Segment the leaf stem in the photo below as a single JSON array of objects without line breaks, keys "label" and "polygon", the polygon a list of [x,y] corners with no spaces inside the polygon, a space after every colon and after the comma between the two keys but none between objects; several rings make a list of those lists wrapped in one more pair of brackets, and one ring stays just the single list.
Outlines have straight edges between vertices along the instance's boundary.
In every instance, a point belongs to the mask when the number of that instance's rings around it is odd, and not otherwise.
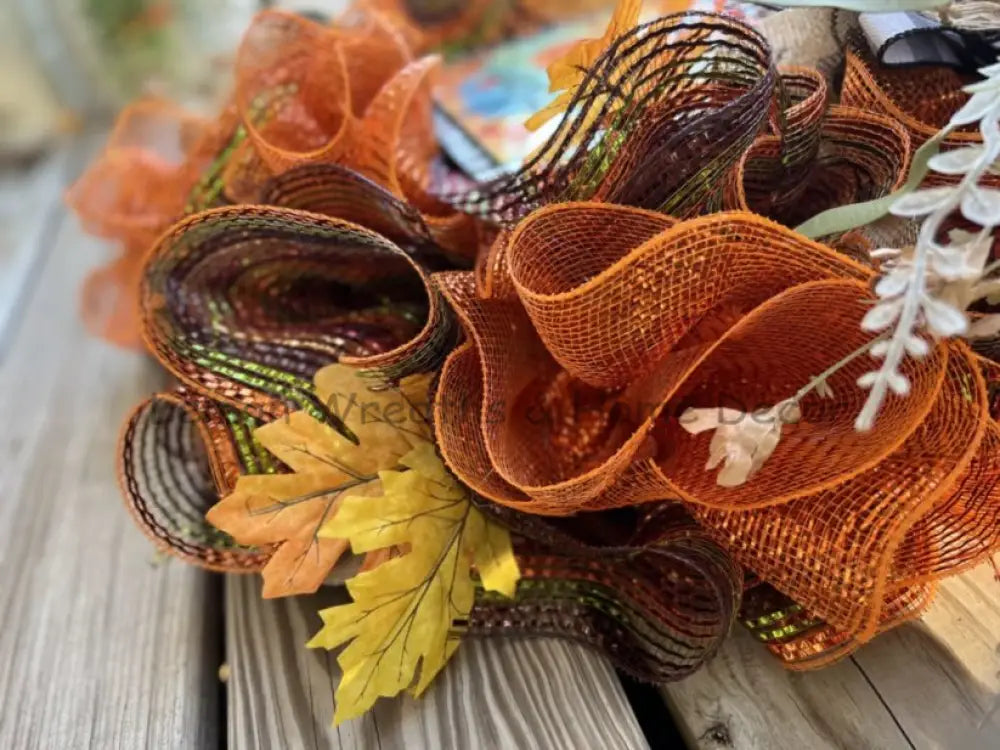
[{"label": "leaf stem", "polygon": [[844,367],[860,357],[870,351],[875,344],[885,339],[888,334],[883,334],[867,342],[854,350],[813,378],[790,398],[789,401],[799,402],[803,398],[822,384],[830,377]]}]

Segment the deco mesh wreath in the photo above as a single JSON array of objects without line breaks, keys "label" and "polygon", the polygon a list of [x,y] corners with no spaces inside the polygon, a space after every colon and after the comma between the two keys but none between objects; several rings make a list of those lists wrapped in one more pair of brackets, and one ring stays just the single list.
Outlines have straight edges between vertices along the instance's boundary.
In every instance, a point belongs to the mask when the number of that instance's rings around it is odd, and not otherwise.
[{"label": "deco mesh wreath", "polygon": [[560,117],[555,133],[514,173],[478,185],[444,168],[431,124],[434,57],[415,57],[414,34],[380,3],[362,5],[331,27],[274,11],[257,16],[238,51],[233,99],[213,121],[146,100],[127,109],[102,154],[69,196],[90,230],[121,242],[122,256],[87,282],[83,309],[100,333],[120,343],[142,343],[176,379],[176,387],[139,405],[125,426],[118,460],[127,507],[159,547],[212,570],[263,574],[265,597],[305,594],[342,579],[340,560],[365,555],[345,582],[352,602],[320,612],[324,624],[309,646],[342,649],[336,721],[362,714],[381,696],[425,689],[464,637],[544,634],[575,638],[607,653],[622,670],[653,683],[681,679],[710,658],[739,619],[790,669],[819,668],[924,610],[937,581],[985,560],[1000,544],[997,320],[988,307],[1000,284],[991,239],[1000,211],[994,166],[1000,151],[1000,67],[963,92],[954,81],[908,85],[854,49],[836,105],[824,77],[810,69],[776,69],[762,35],[727,15],[684,11],[638,26],[639,2],[621,0],[604,37],[581,42],[549,69],[555,101],[530,123]]}]

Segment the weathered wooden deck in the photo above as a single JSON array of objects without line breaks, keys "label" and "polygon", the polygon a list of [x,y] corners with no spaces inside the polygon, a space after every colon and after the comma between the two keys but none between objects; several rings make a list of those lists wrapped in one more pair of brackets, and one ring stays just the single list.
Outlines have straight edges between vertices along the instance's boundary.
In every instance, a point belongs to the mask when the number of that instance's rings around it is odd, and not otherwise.
[{"label": "weathered wooden deck", "polygon": [[[109,252],[101,242],[86,237],[60,204],[62,189],[83,162],[89,144],[75,144],[28,170],[0,173],[0,637],[0,748],[435,748],[641,748],[649,745],[610,663],[580,646],[555,640],[467,642],[425,698],[382,701],[371,715],[333,730],[330,725],[337,661],[325,653],[306,650],[303,644],[320,624],[315,612],[339,594],[334,589],[310,598],[264,602],[255,578],[222,578],[173,562],[160,561],[121,507],[114,471],[115,446],[122,417],[133,403],[163,384],[159,367],[142,355],[120,351],[87,336],[75,313],[80,280]],[[1000,748],[1000,587],[988,566],[943,584],[939,599],[923,620],[885,635],[853,657],[820,673],[786,673],[744,632],[735,633],[720,656],[697,675],[661,693],[692,748]],[[229,681],[219,682],[221,664],[229,663]],[[666,708],[652,719],[668,721]]]}]

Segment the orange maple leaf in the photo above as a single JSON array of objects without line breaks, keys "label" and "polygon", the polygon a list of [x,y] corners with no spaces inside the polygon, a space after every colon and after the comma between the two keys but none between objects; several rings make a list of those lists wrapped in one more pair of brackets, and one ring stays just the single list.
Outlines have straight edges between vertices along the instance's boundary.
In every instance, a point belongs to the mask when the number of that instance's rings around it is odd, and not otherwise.
[{"label": "orange maple leaf", "polygon": [[378,496],[383,492],[377,472],[396,468],[400,458],[431,437],[423,409],[429,380],[425,375],[405,380],[399,389],[373,390],[357,371],[342,365],[331,365],[315,375],[316,394],[359,439],[357,444],[308,414],[301,411],[257,429],[254,434],[258,442],[292,471],[285,474],[245,475],[238,480],[234,491],[210,509],[206,518],[241,544],[257,546],[274,545],[276,550],[262,572],[264,581],[263,596],[267,598],[315,592],[349,546],[346,540],[319,537],[318,530],[335,515],[344,495]]}]

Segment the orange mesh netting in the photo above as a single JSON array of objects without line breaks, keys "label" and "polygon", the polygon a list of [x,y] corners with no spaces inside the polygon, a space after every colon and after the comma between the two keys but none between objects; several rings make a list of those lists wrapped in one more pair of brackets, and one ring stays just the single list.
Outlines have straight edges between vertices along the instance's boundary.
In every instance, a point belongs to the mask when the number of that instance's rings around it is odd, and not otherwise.
[{"label": "orange mesh netting", "polygon": [[930,358],[906,364],[911,395],[887,402],[874,432],[856,433],[852,425],[866,395],[854,382],[869,366],[857,359],[829,378],[835,398],[806,395],[801,422],[786,426],[774,455],[745,485],[722,488],[704,467],[712,434],[688,435],[678,417],[688,407],[728,407],[748,412],[777,403],[869,339],[859,326],[869,298],[870,269],[777,225],[745,213],[718,214],[677,223],[658,214],[617,206],[580,203],[551,206],[531,214],[510,234],[500,272],[508,277],[488,299],[476,296],[472,273],[450,272],[434,277],[458,314],[470,340],[450,355],[442,372],[435,411],[440,451],[463,482],[494,501],[532,513],[560,515],[675,497],[743,564],[855,642],[870,638],[893,609],[887,606],[905,589],[975,563],[997,544],[1000,527],[999,455],[980,360],[961,343],[940,343]]},{"label": "orange mesh netting", "polygon": [[398,31],[378,15],[348,14],[337,26],[325,27],[297,16],[276,12],[259,14],[245,36],[237,56],[235,100],[248,137],[229,160],[223,178],[232,201],[258,202],[263,180],[300,165],[335,163],[356,170],[421,211],[436,241],[461,254],[476,234],[471,222],[430,195],[431,164],[439,152],[432,125],[431,83],[439,61],[434,56],[413,61],[405,41]]},{"label": "orange mesh netting", "polygon": [[[958,74],[949,68],[938,66],[928,66],[917,68],[903,68],[883,66],[864,53],[856,50],[847,50],[845,76],[841,92],[841,103],[892,116],[910,130],[915,148],[934,135],[967,100],[969,95],[960,89],[965,83]],[[952,136],[956,143],[980,140],[977,132],[956,132]]]},{"label": "orange mesh netting", "polygon": [[401,35],[377,15],[349,14],[340,25],[327,27],[292,14],[273,11],[259,14],[246,33],[237,55],[234,100],[213,120],[199,118],[164,102],[143,101],[124,110],[103,152],[69,192],[68,199],[90,232],[122,242],[122,257],[93,276],[84,291],[84,316],[98,334],[124,345],[139,345],[135,297],[143,253],[170,224],[190,212],[232,202],[258,203],[272,178],[300,166],[335,163],[355,170],[419,211],[433,240],[459,257],[469,258],[477,245],[475,223],[431,196],[432,164],[439,154],[432,128],[430,84],[439,61],[432,57],[414,60]]},{"label": "orange mesh netting", "polygon": [[[841,93],[841,103],[890,117],[909,131],[911,154],[946,125],[953,114],[968,100],[969,96],[961,87],[968,82],[950,68],[938,66],[924,66],[916,68],[883,67],[864,52],[847,50],[845,75]],[[981,134],[976,129],[962,128],[949,134],[942,143],[943,150],[982,142]],[[945,184],[958,178],[932,172],[927,178],[927,185]],[[983,182],[995,187],[1000,185],[1000,178],[988,175]]]},{"label": "orange mesh netting", "polygon": [[[414,259],[383,237],[346,221],[289,209],[241,206],[217,208],[184,220],[163,235],[150,252],[143,288],[144,329],[151,349],[183,385],[140,404],[126,426],[120,452],[120,472],[127,503],[138,524],[163,549],[208,568],[233,572],[257,571],[268,562],[272,549],[242,547],[203,520],[204,511],[232,489],[239,475],[282,471],[282,466],[255,440],[254,428],[297,408],[334,427],[340,420],[316,394],[308,378],[319,367],[337,358],[377,370],[391,381],[415,369],[435,369],[452,345],[447,315],[437,293]],[[523,577],[516,599],[480,597],[468,624],[472,633],[560,633],[605,649],[620,667],[646,680],[666,681],[687,675],[717,649],[730,629],[741,593],[742,569],[677,507],[659,514],[657,523],[625,524],[622,532],[588,545],[556,528],[519,526],[516,549]],[[388,202],[380,223],[389,233],[407,240],[420,235],[419,218]],[[293,169],[272,187],[304,200],[308,192],[288,177],[314,178]],[[347,211],[360,210],[353,199],[362,194],[356,185],[342,193]],[[318,165],[329,179],[361,180],[355,173],[328,174],[335,165]],[[370,198],[385,199],[367,184]],[[329,189],[323,199],[340,195]]]},{"label": "orange mesh netting", "polygon": [[[169,111],[177,148],[162,156],[143,138],[118,136],[70,195],[91,229],[122,240],[128,254],[87,289],[141,277],[142,325],[149,348],[182,385],[141,405],[126,426],[120,460],[126,497],[141,526],[163,546],[213,569],[256,570],[270,551],[241,548],[206,525],[201,513],[241,475],[283,470],[252,435],[255,428],[297,409],[337,428],[340,420],[315,396],[312,374],[337,358],[373,370],[386,381],[440,368],[433,413],[440,451],[455,474],[501,516],[509,512],[526,581],[517,601],[481,610],[471,627],[571,633],[612,652],[636,674],[659,680],[686,673],[716,648],[736,608],[744,566],[765,582],[748,598],[747,623],[785,662],[804,669],[841,656],[878,632],[922,611],[938,578],[977,563],[1000,543],[1000,434],[989,409],[996,399],[997,369],[958,342],[938,343],[929,356],[903,365],[911,393],[887,401],[872,433],[852,427],[866,395],[854,382],[871,364],[855,358],[830,377],[831,398],[810,392],[767,462],[741,487],[724,487],[706,467],[713,433],[689,434],[680,420],[688,408],[750,412],[777,404],[871,338],[858,325],[871,298],[872,268],[754,213],[791,225],[825,207],[881,196],[900,184],[920,133],[894,111],[852,97],[864,70],[849,67],[844,106],[829,107],[825,79],[806,69],[776,71],[762,35],[731,18],[701,13],[675,13],[612,38],[567,93],[566,117],[521,170],[483,185],[442,190],[429,98],[436,58],[413,59],[414,32],[394,27],[386,4],[372,5],[329,28],[279,11],[259,14],[239,49],[233,102],[212,122]],[[628,534],[585,545],[563,526],[588,517],[592,510],[603,529],[624,513]],[[838,245],[862,257],[869,240],[856,232]]]},{"label": "orange mesh netting", "polygon": [[137,296],[142,254],[160,232],[182,213],[190,192],[223,141],[225,126],[192,115],[164,101],[142,100],[131,105],[122,112],[101,154],[67,193],[67,202],[80,217],[84,227],[90,233],[116,241],[121,247],[119,257],[109,265],[94,272],[87,280],[82,294],[82,315],[88,326],[98,335],[124,346],[138,346]]}]

